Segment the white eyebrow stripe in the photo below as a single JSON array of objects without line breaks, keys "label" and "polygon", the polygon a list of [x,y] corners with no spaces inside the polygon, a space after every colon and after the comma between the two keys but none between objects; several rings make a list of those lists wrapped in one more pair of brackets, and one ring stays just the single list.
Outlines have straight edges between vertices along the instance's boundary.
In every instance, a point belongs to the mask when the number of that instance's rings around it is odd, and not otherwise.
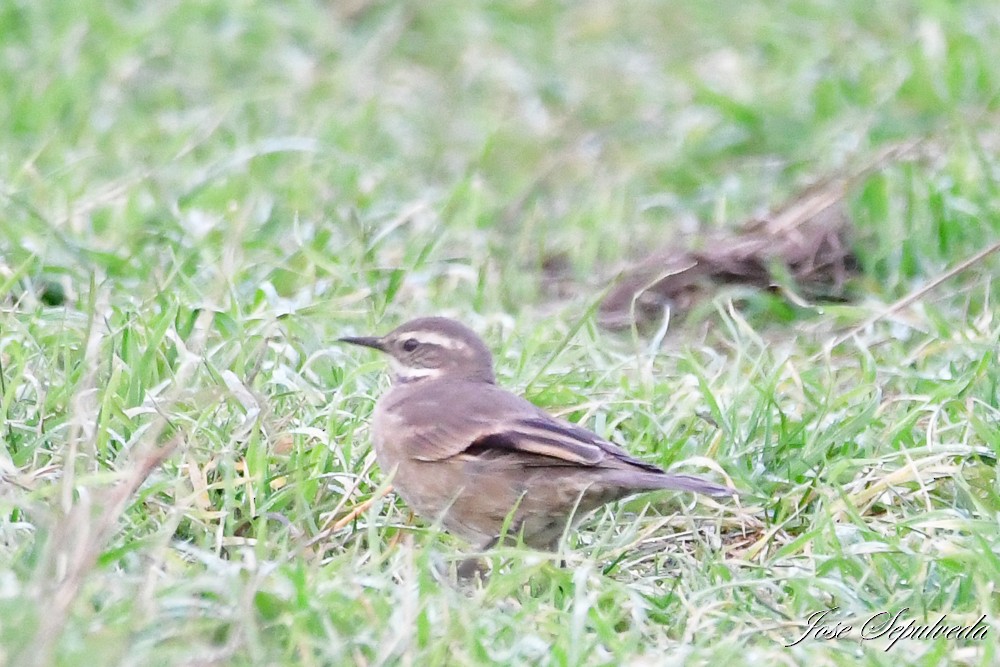
[{"label": "white eyebrow stripe", "polygon": [[456,349],[465,347],[465,344],[460,340],[431,332],[423,332],[418,331],[409,333],[402,337],[404,341],[409,338],[414,339],[423,344],[436,345],[448,349]]}]

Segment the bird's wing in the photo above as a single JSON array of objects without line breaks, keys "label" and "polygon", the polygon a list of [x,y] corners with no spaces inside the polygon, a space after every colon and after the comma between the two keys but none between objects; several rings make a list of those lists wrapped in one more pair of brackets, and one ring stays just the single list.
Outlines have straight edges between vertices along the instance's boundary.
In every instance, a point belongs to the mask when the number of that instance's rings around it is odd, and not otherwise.
[{"label": "bird's wing", "polygon": [[[414,459],[426,461],[441,460],[461,454],[489,457],[501,456],[519,452],[545,458],[535,462],[540,465],[571,465],[598,466],[612,459],[653,472],[661,472],[658,467],[630,457],[624,450],[584,428],[549,415],[533,404],[496,386],[477,383],[451,382],[439,385],[433,392],[412,392],[405,401],[405,409],[418,411],[423,417],[418,420],[406,419],[407,424],[421,424],[409,430],[407,449]],[[441,419],[427,419],[434,414],[440,415]]]}]

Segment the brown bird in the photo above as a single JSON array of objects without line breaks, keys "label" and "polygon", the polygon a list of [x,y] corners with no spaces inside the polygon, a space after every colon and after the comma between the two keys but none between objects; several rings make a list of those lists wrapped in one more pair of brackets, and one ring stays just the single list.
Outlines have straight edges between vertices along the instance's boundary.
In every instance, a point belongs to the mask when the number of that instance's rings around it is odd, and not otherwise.
[{"label": "brown bird", "polygon": [[391,389],[377,401],[372,424],[372,438],[378,461],[400,495],[416,513],[485,549],[495,544],[507,526],[506,535],[521,535],[525,544],[542,549],[554,549],[567,526],[603,504],[641,492],[670,489],[720,496],[736,495],[736,490],[692,475],[668,474],[657,466],[632,457],[626,451],[579,426],[550,415],[528,401],[496,386],[491,352],[473,331],[453,319],[429,317],[411,321],[381,337],[345,337],[340,341],[376,349],[388,354],[394,377]]}]

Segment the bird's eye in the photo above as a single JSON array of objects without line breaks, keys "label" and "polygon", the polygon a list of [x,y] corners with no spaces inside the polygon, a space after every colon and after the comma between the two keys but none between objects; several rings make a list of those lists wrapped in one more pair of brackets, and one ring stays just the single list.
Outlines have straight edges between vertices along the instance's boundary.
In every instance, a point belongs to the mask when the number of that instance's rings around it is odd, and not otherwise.
[{"label": "bird's eye", "polygon": [[402,349],[407,352],[410,352],[417,348],[418,344],[419,344],[417,340],[413,338],[409,338],[402,343]]}]

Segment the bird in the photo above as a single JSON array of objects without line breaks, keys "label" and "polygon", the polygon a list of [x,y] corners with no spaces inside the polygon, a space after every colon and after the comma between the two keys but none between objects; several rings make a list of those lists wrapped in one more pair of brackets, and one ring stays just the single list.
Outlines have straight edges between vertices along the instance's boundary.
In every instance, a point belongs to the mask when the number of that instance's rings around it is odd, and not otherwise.
[{"label": "bird", "polygon": [[520,538],[525,546],[554,552],[566,530],[599,506],[639,493],[667,489],[717,496],[738,496],[737,490],[693,475],[667,473],[658,466],[631,456],[622,448],[580,426],[550,414],[529,401],[497,385],[492,355],[483,340],[463,323],[444,317],[422,317],[405,323],[385,335],[341,337],[338,341],[374,349],[387,355],[392,374],[391,388],[376,401],[370,430],[377,461],[398,494],[418,516],[440,525],[484,551],[504,539]]}]

